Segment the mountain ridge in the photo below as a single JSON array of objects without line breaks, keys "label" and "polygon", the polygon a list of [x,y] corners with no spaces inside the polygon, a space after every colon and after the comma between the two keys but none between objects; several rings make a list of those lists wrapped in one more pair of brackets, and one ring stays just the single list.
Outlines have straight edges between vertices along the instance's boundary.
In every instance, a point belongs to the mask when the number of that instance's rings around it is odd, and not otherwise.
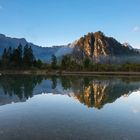
[{"label": "mountain ridge", "polygon": [[39,59],[40,59],[44,62],[49,62],[51,61],[51,57],[52,55],[56,55],[56,57],[60,58],[65,55],[70,54],[75,58],[77,59],[87,57],[91,59],[93,59],[101,56],[105,57],[112,56],[119,56],[130,55],[134,55],[138,54],[139,50],[140,49],[135,49],[130,45],[127,43],[122,44],[118,41],[112,37],[109,37],[105,36],[103,32],[99,31],[94,33],[92,32],[87,34],[71,43],[70,43],[67,45],[56,46],[48,47],[43,47],[39,46],[27,41],[25,38],[15,38],[7,37],[6,35],[2,34],[0,34],[0,54],[1,56],[4,49],[4,48],[13,47],[11,48],[16,48],[20,43],[23,47],[24,46],[27,44],[32,47],[34,53],[36,58]]},{"label": "mountain ridge", "polygon": [[[39,46],[27,41],[25,38],[15,38],[7,37],[6,35],[2,34],[0,34],[0,54],[1,56],[5,48],[11,47],[12,48],[17,48],[20,44],[24,47],[27,44],[32,47],[34,54],[37,59],[41,59],[44,62],[49,62],[51,61],[51,57],[54,53],[57,57],[59,57],[68,53],[69,53],[70,49],[71,50],[68,45],[55,46],[49,47],[45,47]],[[63,51],[63,55],[62,53],[61,51]]]},{"label": "mountain ridge", "polygon": [[104,35],[101,31],[100,31],[93,33],[89,33],[86,35],[80,38],[75,45],[74,53],[75,53],[77,57],[79,54],[79,57],[85,57],[94,58],[102,56],[114,56],[129,55],[133,55],[137,54],[137,53],[134,48],[127,43],[123,44],[122,44],[112,37],[108,37]]}]

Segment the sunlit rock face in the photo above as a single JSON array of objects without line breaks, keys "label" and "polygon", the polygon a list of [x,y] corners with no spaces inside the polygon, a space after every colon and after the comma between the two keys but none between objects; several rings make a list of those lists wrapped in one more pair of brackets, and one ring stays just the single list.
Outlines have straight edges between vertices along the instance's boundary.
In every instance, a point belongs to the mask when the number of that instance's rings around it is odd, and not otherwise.
[{"label": "sunlit rock face", "polygon": [[94,35],[94,41],[95,39],[94,44],[94,51],[93,55],[96,57],[100,56],[101,55],[106,56],[110,54],[111,52],[109,50],[109,45],[105,39],[104,40],[104,36],[103,33],[99,32],[96,32]]},{"label": "sunlit rock face", "polygon": [[90,33],[89,33],[83,37],[82,37],[78,40],[77,41],[74,47],[74,49],[73,53],[74,57],[78,58],[82,58],[87,57],[92,59],[96,59],[98,57],[116,56],[121,56],[134,55],[137,53],[132,49],[134,48],[127,47],[124,45],[120,43],[116,40],[114,38],[105,36],[102,32],[98,31],[100,32]]}]

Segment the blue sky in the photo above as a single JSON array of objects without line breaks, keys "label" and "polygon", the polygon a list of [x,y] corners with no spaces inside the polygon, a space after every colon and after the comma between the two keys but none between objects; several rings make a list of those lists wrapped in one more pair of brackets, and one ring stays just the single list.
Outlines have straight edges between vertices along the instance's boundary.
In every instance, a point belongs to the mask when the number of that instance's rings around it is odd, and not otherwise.
[{"label": "blue sky", "polygon": [[69,43],[89,32],[94,32],[99,30],[103,31],[106,35],[114,37],[122,43],[127,41],[135,47],[140,48],[140,0],[0,0],[0,33],[6,34],[8,36],[21,38],[24,37],[29,41],[39,45],[46,46],[65,44]]}]

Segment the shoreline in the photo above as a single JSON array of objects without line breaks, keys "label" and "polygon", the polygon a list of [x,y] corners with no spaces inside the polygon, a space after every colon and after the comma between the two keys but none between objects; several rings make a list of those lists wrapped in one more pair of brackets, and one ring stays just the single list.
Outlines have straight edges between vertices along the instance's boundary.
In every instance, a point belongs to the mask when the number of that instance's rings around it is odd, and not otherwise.
[{"label": "shoreline", "polygon": [[99,72],[93,71],[95,72],[87,71],[80,71],[82,72],[74,71],[73,72],[67,71],[55,71],[39,70],[22,70],[16,71],[18,70],[14,71],[16,70],[2,70],[4,71],[0,71],[0,75],[2,76],[3,75],[49,75],[54,76],[52,75],[61,76],[136,76],[140,77],[140,72],[122,72],[120,71],[116,72],[118,71],[114,72]]}]

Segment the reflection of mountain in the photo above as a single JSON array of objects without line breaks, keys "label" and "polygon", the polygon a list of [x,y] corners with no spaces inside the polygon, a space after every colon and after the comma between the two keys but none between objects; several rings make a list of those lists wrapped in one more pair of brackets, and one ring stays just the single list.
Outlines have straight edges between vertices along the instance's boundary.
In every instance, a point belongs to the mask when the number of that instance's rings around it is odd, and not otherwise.
[{"label": "reflection of mountain", "polygon": [[56,77],[47,78],[38,76],[3,76],[1,77],[0,78],[0,105],[3,105],[8,104],[14,102],[21,102],[25,101],[35,95],[43,93],[51,93],[56,94],[67,95],[71,97],[73,97],[78,100],[83,104],[89,107],[94,107],[99,109],[103,107],[104,105],[108,103],[112,103],[117,99],[124,95],[128,95],[132,93],[133,91],[138,90],[139,90],[140,86],[140,81],[138,80],[133,81],[121,79],[107,79],[91,78],[85,77],[81,78],[63,77],[58,78]]},{"label": "reflection of mountain", "polygon": [[127,83],[123,81],[119,80],[94,80],[90,81],[89,85],[83,86],[84,87],[80,90],[73,92],[75,93],[74,96],[77,99],[82,103],[88,106],[89,107],[94,107],[99,109],[103,107],[104,105],[108,103],[112,103],[117,99],[124,95],[128,95],[132,93],[134,91],[139,89],[140,82],[133,82]]}]

